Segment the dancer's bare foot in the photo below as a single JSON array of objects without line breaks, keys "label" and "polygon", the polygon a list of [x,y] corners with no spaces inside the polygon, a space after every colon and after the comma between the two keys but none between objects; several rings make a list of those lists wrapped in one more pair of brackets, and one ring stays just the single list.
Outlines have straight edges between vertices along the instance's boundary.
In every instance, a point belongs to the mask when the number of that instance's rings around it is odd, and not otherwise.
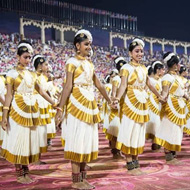
[{"label": "dancer's bare foot", "polygon": [[179,160],[178,160],[175,158],[169,161],[166,161],[166,164],[173,165],[179,165],[180,164]]},{"label": "dancer's bare foot", "polygon": [[176,165],[184,165],[184,162],[180,161],[176,158],[172,159],[175,161]]},{"label": "dancer's bare foot", "polygon": [[185,163],[181,162],[175,158],[169,161],[166,161],[166,164],[173,165],[183,165]]},{"label": "dancer's bare foot", "polygon": [[87,188],[88,187],[91,189],[95,189],[95,186],[91,185],[86,179],[83,179],[83,182],[86,186],[87,184]]},{"label": "dancer's bare foot", "polygon": [[35,182],[37,180],[30,178],[32,177],[28,174],[25,174],[25,178],[27,179],[29,183]]},{"label": "dancer's bare foot", "polygon": [[139,174],[142,175],[147,174],[144,172],[139,168],[135,168],[135,170],[138,170]]},{"label": "dancer's bare foot", "polygon": [[176,161],[173,159],[169,161],[166,161],[166,164],[172,165],[176,165]]},{"label": "dancer's bare foot", "polygon": [[23,176],[19,176],[21,177],[17,177],[17,182],[23,184],[29,184],[29,181]]},{"label": "dancer's bare foot", "polygon": [[131,169],[133,170],[128,170],[128,173],[131,175],[138,176],[143,174],[137,169]]},{"label": "dancer's bare foot", "polygon": [[87,184],[85,184],[82,182],[77,182],[79,183],[74,183],[72,184],[72,188],[82,190],[88,189],[86,185]]}]

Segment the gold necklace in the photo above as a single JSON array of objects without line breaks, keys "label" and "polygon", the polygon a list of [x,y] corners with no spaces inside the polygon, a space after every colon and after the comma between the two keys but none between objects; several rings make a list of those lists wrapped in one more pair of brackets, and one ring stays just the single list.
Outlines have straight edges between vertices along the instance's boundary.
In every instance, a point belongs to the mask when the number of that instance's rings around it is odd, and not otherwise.
[{"label": "gold necklace", "polygon": [[[89,61],[86,62],[86,63],[83,61],[81,61],[81,64],[83,68],[85,74],[85,78],[88,84],[92,85],[92,81],[93,69],[92,70],[91,65]],[[89,70],[90,74],[89,72],[89,76],[86,70],[85,69],[85,64],[88,64],[88,67],[90,67]]]},{"label": "gold necklace", "polygon": [[138,63],[131,61],[130,64],[134,66],[140,66],[140,63]]},{"label": "gold necklace", "polygon": [[[142,71],[143,74],[143,78],[141,81],[138,74],[139,70],[139,66],[141,68],[141,65],[138,63],[130,62],[130,65],[134,68],[134,72],[137,76],[137,79],[139,83],[142,83],[144,80],[144,73]],[[143,70],[142,69],[140,69],[141,71]],[[137,71],[137,69],[138,69],[138,70]]]},{"label": "gold necklace", "polygon": [[41,74],[41,73],[37,71],[36,72],[36,73],[39,77]]},{"label": "gold necklace", "polygon": [[[24,68],[26,70],[20,70],[18,69],[23,67],[18,67],[17,65],[17,71],[24,81],[26,85],[28,88],[32,88],[34,86],[34,82],[33,77],[32,77],[30,72]],[[32,84],[28,84],[26,80],[26,76],[27,76],[30,75],[32,80],[31,83]]]},{"label": "gold necklace", "polygon": [[25,70],[26,68],[27,67],[23,66],[19,63],[18,63],[16,68],[20,70]]},{"label": "gold necklace", "polygon": [[85,60],[86,58],[82,56],[78,55],[75,56],[75,57],[80,60]]},{"label": "gold necklace", "polygon": [[[89,83],[91,85],[92,85],[93,69],[91,66],[92,64],[93,66],[93,64],[89,62],[86,58],[79,55],[76,55],[76,57],[79,61],[80,59],[81,65],[82,67],[84,72],[85,78],[88,84]],[[89,76],[85,68],[85,64],[89,64],[87,65],[90,66],[90,70],[89,68],[90,72]],[[87,61],[86,63],[84,62]]]},{"label": "gold necklace", "polygon": [[177,75],[178,74],[174,71],[169,71],[168,73],[173,75]]}]

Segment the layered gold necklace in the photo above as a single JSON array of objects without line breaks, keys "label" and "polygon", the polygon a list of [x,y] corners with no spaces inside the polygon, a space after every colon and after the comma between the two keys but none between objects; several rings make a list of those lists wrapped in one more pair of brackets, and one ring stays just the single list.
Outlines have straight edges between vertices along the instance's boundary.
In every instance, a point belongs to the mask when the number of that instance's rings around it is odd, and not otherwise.
[{"label": "layered gold necklace", "polygon": [[[76,58],[80,60],[81,64],[82,67],[84,72],[85,78],[88,84],[92,85],[93,70],[93,68],[91,66],[92,62],[91,64],[86,58],[79,55],[77,55]],[[89,71],[89,75],[88,72],[85,68],[85,66],[87,63],[89,68],[90,66]]]},{"label": "layered gold necklace", "polygon": [[[134,69],[134,73],[136,74],[138,82],[141,83],[143,83],[144,80],[145,82],[144,71],[139,63],[135,63],[131,61],[130,64]],[[143,77],[141,80],[138,73],[141,72],[143,76]]]},{"label": "layered gold necklace", "polygon": [[[32,77],[30,72],[23,66],[19,64],[18,63],[16,70],[17,68],[17,71],[24,81],[26,85],[28,88],[32,88],[34,85],[34,81],[33,77]],[[31,77],[31,82],[27,81],[26,77]]]}]

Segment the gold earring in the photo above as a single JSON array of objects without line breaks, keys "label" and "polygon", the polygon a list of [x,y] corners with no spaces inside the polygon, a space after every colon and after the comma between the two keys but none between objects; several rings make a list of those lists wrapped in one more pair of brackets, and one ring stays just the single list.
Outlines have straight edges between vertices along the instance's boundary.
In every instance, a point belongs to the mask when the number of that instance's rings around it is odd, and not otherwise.
[{"label": "gold earring", "polygon": [[80,54],[80,50],[78,48],[77,53],[78,54]]}]

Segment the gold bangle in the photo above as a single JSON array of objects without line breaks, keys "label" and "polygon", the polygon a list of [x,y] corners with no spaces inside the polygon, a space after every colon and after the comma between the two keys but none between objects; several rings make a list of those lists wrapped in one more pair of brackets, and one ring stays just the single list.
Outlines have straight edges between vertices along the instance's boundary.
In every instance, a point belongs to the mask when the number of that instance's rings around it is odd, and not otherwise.
[{"label": "gold bangle", "polygon": [[4,110],[9,110],[9,107],[4,106],[3,109]]},{"label": "gold bangle", "polygon": [[61,111],[62,113],[63,111],[63,109],[59,107],[56,107],[56,109]]},{"label": "gold bangle", "polygon": [[116,97],[115,100],[121,101],[120,100],[120,99]]},{"label": "gold bangle", "polygon": [[55,103],[51,106],[55,107],[59,104]]},{"label": "gold bangle", "polygon": [[113,102],[111,101],[112,102],[108,103],[109,106],[112,105]]}]

